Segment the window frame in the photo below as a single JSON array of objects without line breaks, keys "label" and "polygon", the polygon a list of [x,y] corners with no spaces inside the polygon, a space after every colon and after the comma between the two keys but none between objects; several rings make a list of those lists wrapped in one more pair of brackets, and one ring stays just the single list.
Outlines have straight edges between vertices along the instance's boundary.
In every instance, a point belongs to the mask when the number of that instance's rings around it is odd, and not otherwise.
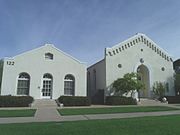
[{"label": "window frame", "polygon": [[[24,95],[28,96],[30,91],[30,75],[27,73],[25,72],[23,72],[19,74],[17,80],[17,89],[15,90],[17,90],[16,94],[20,96],[26,96]],[[25,77],[22,76],[21,78],[21,75],[24,75]]]},{"label": "window frame", "polygon": [[75,96],[75,77],[71,74],[67,74],[66,76],[65,74],[64,81],[64,95],[71,96]]},{"label": "window frame", "polygon": [[53,60],[54,59],[54,55],[52,53],[48,52],[46,53],[45,54],[45,60]]}]

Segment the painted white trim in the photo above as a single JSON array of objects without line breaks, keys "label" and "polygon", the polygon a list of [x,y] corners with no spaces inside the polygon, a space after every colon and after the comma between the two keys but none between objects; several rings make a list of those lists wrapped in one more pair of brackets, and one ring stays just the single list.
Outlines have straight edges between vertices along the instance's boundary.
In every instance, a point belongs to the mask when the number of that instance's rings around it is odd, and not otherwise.
[{"label": "painted white trim", "polygon": [[131,37],[130,37],[127,39],[111,47],[106,47],[106,49],[114,49],[118,47],[120,47],[124,44],[131,41],[132,39],[133,41],[135,37],[136,38],[141,35],[145,36],[144,35],[144,34],[139,33],[135,35]]},{"label": "painted white trim", "polygon": [[[41,77],[40,91],[40,99],[52,99],[53,97],[53,91],[54,87],[53,83],[53,75],[50,73],[44,73]],[[43,96],[43,92],[42,91],[43,87],[43,83],[44,79],[46,81],[50,81],[51,80],[52,82],[52,83],[51,86],[52,84],[51,89],[51,96]],[[42,77],[46,74],[50,74],[52,77],[50,80],[49,78],[44,78]]]},{"label": "painted white trim", "polygon": [[18,82],[19,74],[16,76],[16,79],[15,84],[16,82],[15,86],[15,90],[13,91],[15,91],[15,95],[17,95]]},{"label": "painted white trim", "polygon": [[158,45],[157,44],[157,43],[144,34],[141,35],[143,36],[150,41],[155,45],[157,46],[155,47],[157,47],[162,51],[164,51],[162,52],[167,54],[165,55],[169,55],[167,56],[172,57],[172,55],[171,55],[165,50]]},{"label": "painted white trim", "polygon": [[154,42],[154,41],[144,34],[140,33],[137,33],[137,34],[129,38],[128,39],[121,42],[111,47],[108,47],[104,49],[111,50],[112,50],[122,46],[126,43],[129,42],[133,42],[131,41],[139,37],[140,36],[142,36],[154,44],[156,47],[157,48],[160,50],[169,57],[172,58],[172,55],[171,55],[166,51]]},{"label": "painted white trim", "polygon": [[66,75],[72,75],[74,79],[74,95],[71,96],[76,96],[76,89],[77,83],[77,79],[73,73],[66,73],[65,75],[64,73],[63,82],[63,95],[67,95],[64,93],[64,85],[65,81],[70,81],[65,79]]},{"label": "painted white trim", "polygon": [[[15,83],[17,83],[15,84],[15,90],[14,91],[15,91],[15,94],[14,95],[20,96],[17,93],[18,92],[18,89],[17,88],[18,88],[18,80],[28,80],[28,79],[25,79],[25,78],[19,78],[19,76],[21,73],[25,73],[29,75],[29,96],[30,96],[30,90],[31,90],[31,75],[26,71],[18,73],[18,75],[16,76],[16,80]],[[20,95],[21,96],[21,95]]]},{"label": "painted white trim", "polygon": [[[81,64],[87,64],[87,62],[81,62],[77,59],[70,55],[65,52],[64,52],[61,50],[57,48],[53,45],[51,45],[51,47],[62,53],[67,56],[71,58]],[[46,45],[47,45],[47,44],[46,43]]]}]

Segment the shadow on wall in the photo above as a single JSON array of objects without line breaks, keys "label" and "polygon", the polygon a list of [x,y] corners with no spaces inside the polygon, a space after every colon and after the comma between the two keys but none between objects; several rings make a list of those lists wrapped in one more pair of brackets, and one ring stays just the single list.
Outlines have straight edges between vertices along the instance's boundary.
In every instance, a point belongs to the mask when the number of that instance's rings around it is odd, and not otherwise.
[{"label": "shadow on wall", "polygon": [[105,104],[105,98],[106,96],[119,95],[118,93],[115,93],[115,91],[113,87],[112,88],[112,84],[105,89],[107,90],[101,89],[96,90],[96,91],[92,97],[91,100],[92,104],[95,104],[100,105]]},{"label": "shadow on wall", "polygon": [[176,94],[176,96],[180,96],[180,73],[176,73],[174,76],[174,87]]},{"label": "shadow on wall", "polygon": [[91,98],[91,103],[94,104],[101,105],[105,103],[105,96],[110,96],[115,94],[113,93],[115,93],[113,88],[112,85],[109,86],[105,89],[107,90],[101,89],[96,90],[92,97]]},{"label": "shadow on wall", "polygon": [[105,95],[108,96],[116,95],[115,94],[115,89],[113,88],[113,84],[109,85],[106,89]]},{"label": "shadow on wall", "polygon": [[174,86],[175,82],[174,83],[175,78],[173,77],[169,77],[168,79],[167,77],[166,83],[166,87],[165,85],[166,91],[165,93],[167,94],[165,95],[174,96],[177,94],[175,90],[175,84]]},{"label": "shadow on wall", "polygon": [[93,96],[91,100],[93,100],[91,102],[93,103],[91,104],[103,105],[104,103],[104,89],[101,89],[97,90],[97,91]]}]

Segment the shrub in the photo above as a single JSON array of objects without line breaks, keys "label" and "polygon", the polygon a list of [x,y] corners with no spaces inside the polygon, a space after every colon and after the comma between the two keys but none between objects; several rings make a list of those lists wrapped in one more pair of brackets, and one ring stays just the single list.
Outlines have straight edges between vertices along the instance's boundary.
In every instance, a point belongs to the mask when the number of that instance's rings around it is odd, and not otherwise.
[{"label": "shrub", "polygon": [[166,97],[169,104],[173,104],[180,103],[180,96],[164,96]]},{"label": "shrub", "polygon": [[131,97],[116,96],[107,96],[106,99],[106,104],[109,105],[137,105],[137,103],[136,99],[134,99]]},{"label": "shrub", "polygon": [[89,99],[87,97],[79,96],[60,96],[58,99],[58,101],[59,103],[63,103],[64,106],[89,106],[91,104]]},{"label": "shrub", "polygon": [[29,96],[0,96],[0,107],[28,107],[33,101],[34,100],[33,97]]},{"label": "shrub", "polygon": [[162,98],[163,96],[164,98],[166,88],[165,87],[165,83],[159,82],[155,82],[153,85],[153,92],[156,97],[157,95],[157,97],[160,101]]}]

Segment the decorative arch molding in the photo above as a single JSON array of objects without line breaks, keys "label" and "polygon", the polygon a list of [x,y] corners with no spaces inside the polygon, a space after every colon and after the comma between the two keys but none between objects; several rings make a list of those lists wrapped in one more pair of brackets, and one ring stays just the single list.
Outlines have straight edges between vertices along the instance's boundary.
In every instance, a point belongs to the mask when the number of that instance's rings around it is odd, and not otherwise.
[{"label": "decorative arch molding", "polygon": [[148,96],[150,97],[152,93],[151,94],[151,89],[153,88],[151,88],[153,84],[153,78],[152,74],[153,76],[152,71],[151,65],[145,62],[144,63],[138,62],[134,67],[133,71],[136,73],[137,73],[138,66],[139,67],[142,65],[146,67],[148,69],[149,73],[149,87]]},{"label": "decorative arch molding", "polygon": [[16,91],[17,95],[29,95],[30,89],[30,82],[31,78],[29,74],[26,72],[22,72],[18,74],[20,75],[17,76],[17,83],[16,85],[17,89],[17,93]]},{"label": "decorative arch molding", "polygon": [[75,95],[75,85],[76,79],[74,75],[72,74],[66,74],[64,77],[64,95],[73,96]]},{"label": "decorative arch molding", "polygon": [[53,93],[53,75],[50,73],[47,72],[43,74],[42,77],[41,85],[41,89],[40,94],[41,92],[41,98],[48,99],[52,99]]},{"label": "decorative arch molding", "polygon": [[43,73],[43,78],[48,78],[53,79],[53,75],[49,73],[45,73],[44,75]]}]

